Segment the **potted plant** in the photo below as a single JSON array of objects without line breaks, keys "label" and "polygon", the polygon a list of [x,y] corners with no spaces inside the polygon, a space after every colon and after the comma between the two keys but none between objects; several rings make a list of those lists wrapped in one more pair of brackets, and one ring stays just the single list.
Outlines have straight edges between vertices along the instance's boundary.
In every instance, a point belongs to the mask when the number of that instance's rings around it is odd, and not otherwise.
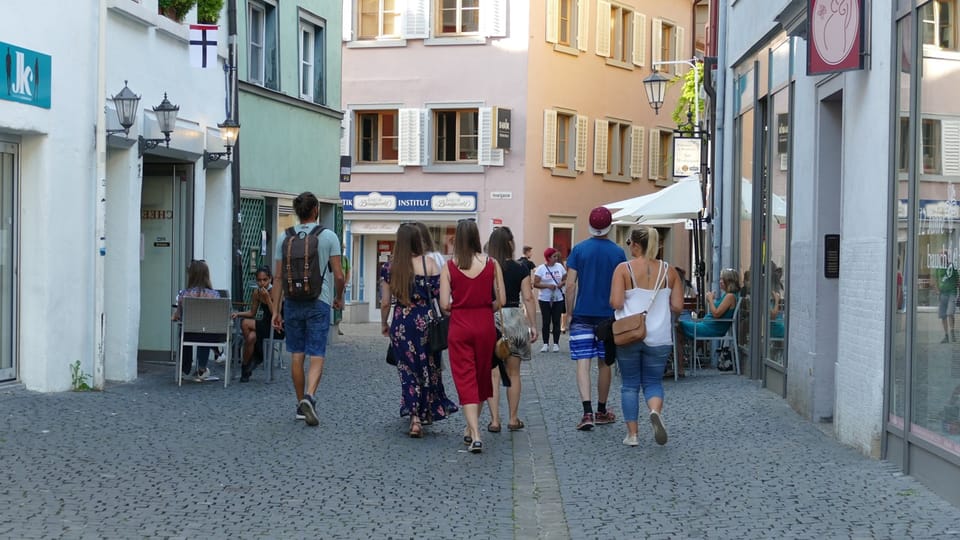
[{"label": "potted plant", "polygon": [[216,24],[219,18],[224,2],[223,0],[197,0],[197,19],[199,23]]},{"label": "potted plant", "polygon": [[198,0],[159,0],[158,5],[158,9],[159,13],[178,22],[182,22],[183,19],[196,3]]}]

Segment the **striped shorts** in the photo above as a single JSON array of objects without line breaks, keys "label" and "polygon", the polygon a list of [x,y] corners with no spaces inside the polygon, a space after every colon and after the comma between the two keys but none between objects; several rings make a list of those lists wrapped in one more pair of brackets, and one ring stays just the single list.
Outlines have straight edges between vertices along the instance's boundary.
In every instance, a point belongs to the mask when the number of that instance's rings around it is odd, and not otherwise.
[{"label": "striped shorts", "polygon": [[577,360],[597,358],[601,359],[605,359],[604,345],[602,340],[597,339],[595,334],[597,325],[609,317],[601,317],[579,316],[574,315],[571,321],[569,343],[572,360]]}]

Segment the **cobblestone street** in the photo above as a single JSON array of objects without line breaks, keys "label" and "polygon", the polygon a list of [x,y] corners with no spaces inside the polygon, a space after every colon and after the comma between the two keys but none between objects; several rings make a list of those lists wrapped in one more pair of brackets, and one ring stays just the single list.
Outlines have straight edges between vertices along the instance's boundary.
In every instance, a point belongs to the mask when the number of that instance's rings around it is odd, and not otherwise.
[{"label": "cobblestone street", "polygon": [[[0,538],[600,538],[863,538],[960,538],[960,511],[887,463],[869,460],[796,415],[783,400],[742,377],[709,370],[666,385],[665,419],[670,443],[657,447],[648,424],[641,422],[641,446],[633,448],[620,444],[625,432],[620,416],[619,380],[615,377],[609,402],[618,422],[586,432],[575,431],[580,405],[565,341],[561,353],[538,353],[523,367],[522,432],[484,433],[484,453],[467,454],[461,441],[462,414],[428,427],[422,440],[406,437],[407,422],[398,416],[399,381],[395,370],[382,362],[386,342],[372,325],[343,325],[346,335],[331,346],[317,399],[321,425],[313,429],[294,419],[295,404],[287,370],[278,371],[276,382],[267,385],[264,370],[256,371],[250,384],[174,383],[172,365],[143,364],[138,382],[108,385],[105,392],[37,394],[12,385],[0,389],[3,422],[0,443]],[[448,394],[456,396],[448,369],[445,373]]]}]

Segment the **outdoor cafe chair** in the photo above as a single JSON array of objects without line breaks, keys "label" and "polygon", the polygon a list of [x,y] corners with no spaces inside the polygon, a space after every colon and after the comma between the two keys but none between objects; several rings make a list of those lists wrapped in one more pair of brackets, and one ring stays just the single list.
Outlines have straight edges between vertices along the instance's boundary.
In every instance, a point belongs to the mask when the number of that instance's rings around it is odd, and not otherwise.
[{"label": "outdoor cafe chair", "polygon": [[[693,334],[692,343],[693,353],[691,357],[690,367],[693,374],[701,365],[697,345],[698,342],[717,342],[721,345],[728,344],[732,350],[735,373],[741,375],[740,365],[738,335],[738,326],[742,297],[738,296],[734,311],[731,317],[714,318],[714,322],[729,322],[730,326],[724,334],[720,336],[705,336],[697,334],[698,324],[693,326]],[[713,353],[713,349],[711,349],[711,356]]]},{"label": "outdoor cafe chair", "polygon": [[[193,356],[191,365],[196,367],[196,347],[201,346],[214,348],[223,347],[224,351],[230,351],[230,340],[232,332],[231,307],[231,298],[182,297],[182,313],[180,323],[180,335],[178,351],[178,355],[183,353],[183,346],[192,346],[191,352]],[[176,376],[178,386],[182,385],[182,358],[175,362]],[[226,387],[229,381],[231,360],[225,363],[224,386]]]}]

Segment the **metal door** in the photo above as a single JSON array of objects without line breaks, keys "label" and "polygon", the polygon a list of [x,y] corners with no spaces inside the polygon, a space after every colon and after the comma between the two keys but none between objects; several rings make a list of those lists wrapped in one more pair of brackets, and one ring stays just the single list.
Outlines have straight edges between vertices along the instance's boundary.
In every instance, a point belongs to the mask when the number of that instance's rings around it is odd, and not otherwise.
[{"label": "metal door", "polygon": [[0,381],[17,379],[17,367],[15,359],[15,338],[16,322],[14,316],[16,312],[16,290],[15,286],[18,270],[15,264],[15,247],[17,236],[16,224],[14,213],[16,208],[15,199],[17,194],[19,167],[19,148],[16,144],[0,142]]}]

